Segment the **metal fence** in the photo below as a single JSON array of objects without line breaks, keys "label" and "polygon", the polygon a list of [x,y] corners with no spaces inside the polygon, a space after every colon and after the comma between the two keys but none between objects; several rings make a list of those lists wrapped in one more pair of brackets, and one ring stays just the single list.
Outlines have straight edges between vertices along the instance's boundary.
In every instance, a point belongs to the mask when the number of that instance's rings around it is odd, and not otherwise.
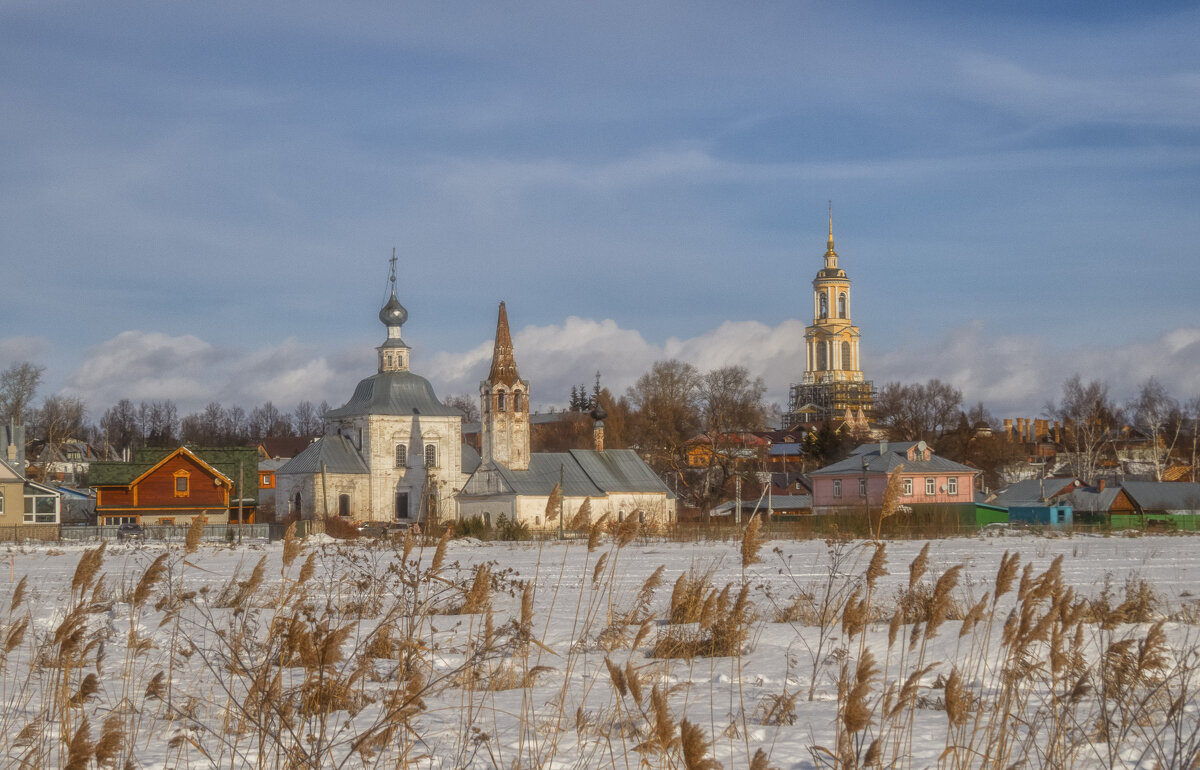
[{"label": "metal fence", "polygon": [[[82,542],[120,540],[119,526],[39,525],[20,525],[16,526],[0,526],[0,541],[7,542],[37,541],[46,542]],[[237,524],[205,525],[202,537],[203,541],[234,542],[252,540],[273,540],[272,525],[264,524]],[[140,539],[159,542],[183,542],[186,538],[189,526],[152,525],[144,527]],[[278,537],[282,537],[281,530]]]}]

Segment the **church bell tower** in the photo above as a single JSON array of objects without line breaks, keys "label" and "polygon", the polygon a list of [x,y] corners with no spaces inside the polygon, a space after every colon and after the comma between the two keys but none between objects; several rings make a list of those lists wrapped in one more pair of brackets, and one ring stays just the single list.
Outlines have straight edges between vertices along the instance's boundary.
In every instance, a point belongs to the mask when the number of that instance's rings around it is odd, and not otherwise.
[{"label": "church bell tower", "polygon": [[873,410],[873,383],[864,378],[859,355],[860,332],[851,319],[851,281],[839,263],[839,256],[835,249],[832,224],[832,209],[830,205],[828,238],[823,267],[818,271],[813,281],[813,322],[805,329],[805,366],[801,382],[791,385],[788,414],[789,424],[812,424],[835,421],[844,421],[865,429]]},{"label": "church bell tower", "polygon": [[515,360],[505,304],[500,302],[492,363],[488,378],[480,383],[481,409],[481,458],[484,463],[491,461],[501,464],[512,470],[528,470],[530,460],[529,381],[520,379]]}]

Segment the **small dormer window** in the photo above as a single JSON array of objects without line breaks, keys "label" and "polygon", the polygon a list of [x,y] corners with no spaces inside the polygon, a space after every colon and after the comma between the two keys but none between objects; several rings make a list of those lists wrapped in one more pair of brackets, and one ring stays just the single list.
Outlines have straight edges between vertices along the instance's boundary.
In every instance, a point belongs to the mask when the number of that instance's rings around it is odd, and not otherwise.
[{"label": "small dormer window", "polygon": [[185,470],[180,470],[174,473],[174,497],[188,497],[190,493],[189,486],[189,481],[190,473]]}]

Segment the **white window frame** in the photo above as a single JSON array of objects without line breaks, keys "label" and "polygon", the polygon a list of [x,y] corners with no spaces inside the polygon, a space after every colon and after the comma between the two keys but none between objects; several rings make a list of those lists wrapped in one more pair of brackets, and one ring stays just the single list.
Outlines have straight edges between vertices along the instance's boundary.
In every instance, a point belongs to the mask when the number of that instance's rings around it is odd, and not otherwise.
[{"label": "white window frame", "polygon": [[833,484],[832,491],[832,496],[835,498],[841,498],[842,494],[841,479],[834,479],[832,483]]},{"label": "white window frame", "polygon": [[932,477],[925,477],[925,492],[926,496],[932,496],[936,495],[937,489],[936,478]]},{"label": "white window frame", "polygon": [[913,480],[911,477],[903,478],[903,485],[902,492],[903,496],[908,497],[913,496]]},{"label": "white window frame", "polygon": [[953,495],[958,495],[958,477],[949,477],[947,480],[947,490],[948,494]]}]

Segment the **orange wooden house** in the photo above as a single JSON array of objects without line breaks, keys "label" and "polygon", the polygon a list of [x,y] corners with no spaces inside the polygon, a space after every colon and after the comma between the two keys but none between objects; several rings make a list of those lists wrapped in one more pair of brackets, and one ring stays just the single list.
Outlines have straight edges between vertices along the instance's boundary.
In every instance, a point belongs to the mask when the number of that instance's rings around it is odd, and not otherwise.
[{"label": "orange wooden house", "polygon": [[[129,522],[145,525],[189,525],[195,516],[203,514],[214,524],[238,521],[239,509],[245,523],[252,523],[257,503],[258,472],[256,452],[252,448],[195,449],[180,447],[174,450],[156,449],[139,449],[131,463],[93,463],[89,483],[96,491],[97,522],[102,525],[117,525]],[[243,484],[248,494],[238,494]]]}]

